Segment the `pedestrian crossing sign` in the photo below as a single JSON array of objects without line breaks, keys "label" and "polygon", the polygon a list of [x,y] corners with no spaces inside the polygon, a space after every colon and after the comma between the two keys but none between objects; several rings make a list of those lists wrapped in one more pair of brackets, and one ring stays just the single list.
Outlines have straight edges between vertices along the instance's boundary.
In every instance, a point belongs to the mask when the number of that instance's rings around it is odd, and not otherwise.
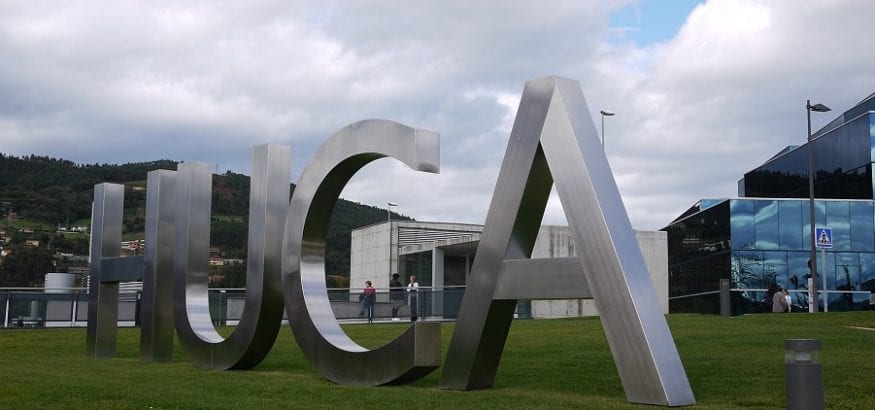
[{"label": "pedestrian crossing sign", "polygon": [[832,248],[832,232],[831,228],[816,228],[815,236],[816,240],[816,248]]}]

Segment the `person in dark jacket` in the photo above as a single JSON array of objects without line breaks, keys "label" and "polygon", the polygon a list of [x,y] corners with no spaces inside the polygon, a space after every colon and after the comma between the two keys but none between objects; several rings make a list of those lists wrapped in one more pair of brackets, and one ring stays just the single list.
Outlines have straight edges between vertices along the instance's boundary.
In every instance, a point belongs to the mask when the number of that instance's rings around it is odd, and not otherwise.
[{"label": "person in dark jacket", "polygon": [[392,317],[396,318],[400,309],[404,303],[404,285],[400,281],[398,272],[392,275],[392,279],[389,284],[390,288],[390,299],[393,305],[392,310]]}]

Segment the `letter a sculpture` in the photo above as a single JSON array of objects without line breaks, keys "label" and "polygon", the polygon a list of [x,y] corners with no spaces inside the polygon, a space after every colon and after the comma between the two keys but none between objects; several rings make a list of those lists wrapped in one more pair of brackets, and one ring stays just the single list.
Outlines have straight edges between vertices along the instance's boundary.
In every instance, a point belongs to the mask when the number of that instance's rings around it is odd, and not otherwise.
[{"label": "letter a sculpture", "polygon": [[[517,299],[550,299],[573,296],[594,298],[627,398],[631,402],[677,406],[694,404],[695,400],[658,300],[615,182],[578,83],[566,78],[549,77],[528,82],[525,88],[489,210],[440,381],[442,388],[465,390],[487,388],[493,383],[512,319]],[[554,180],[572,232],[578,256],[574,258],[530,259],[549,194]]]}]

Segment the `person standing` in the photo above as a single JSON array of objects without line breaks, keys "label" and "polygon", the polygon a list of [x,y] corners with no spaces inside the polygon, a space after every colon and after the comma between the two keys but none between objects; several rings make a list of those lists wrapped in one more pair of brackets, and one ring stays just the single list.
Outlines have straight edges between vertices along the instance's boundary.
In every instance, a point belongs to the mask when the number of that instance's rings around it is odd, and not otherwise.
[{"label": "person standing", "polygon": [[875,311],[875,290],[873,290],[870,292],[869,299],[869,309]]},{"label": "person standing", "polygon": [[792,309],[792,300],[789,291],[786,289],[784,289],[783,292],[785,298],[786,310],[787,313],[790,313]]},{"label": "person standing", "polygon": [[410,307],[411,315],[411,322],[417,321],[418,317],[418,288],[419,286],[416,280],[416,276],[409,276],[409,282],[407,286],[408,298],[408,303]]},{"label": "person standing", "polygon": [[396,273],[392,275],[392,279],[389,284],[390,288],[390,299],[392,303],[392,317],[397,319],[397,315],[401,307],[404,303],[404,289],[402,284],[399,279],[400,275]]},{"label": "person standing", "polygon": [[362,311],[367,313],[368,324],[373,322],[373,313],[375,301],[376,291],[372,286],[372,281],[366,281],[366,286],[362,293]]},{"label": "person standing", "polygon": [[786,313],[787,305],[784,293],[780,287],[778,287],[772,298],[772,313]]}]

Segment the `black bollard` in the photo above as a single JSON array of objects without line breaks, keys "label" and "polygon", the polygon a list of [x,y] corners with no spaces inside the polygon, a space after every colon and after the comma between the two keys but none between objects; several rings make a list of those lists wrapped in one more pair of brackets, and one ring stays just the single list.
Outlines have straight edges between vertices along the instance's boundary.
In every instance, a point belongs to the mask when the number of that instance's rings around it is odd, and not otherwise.
[{"label": "black bollard", "polygon": [[787,339],[784,344],[785,352],[787,409],[792,410],[824,409],[823,385],[823,372],[820,360],[820,350],[821,344],[819,340],[807,339]]}]

